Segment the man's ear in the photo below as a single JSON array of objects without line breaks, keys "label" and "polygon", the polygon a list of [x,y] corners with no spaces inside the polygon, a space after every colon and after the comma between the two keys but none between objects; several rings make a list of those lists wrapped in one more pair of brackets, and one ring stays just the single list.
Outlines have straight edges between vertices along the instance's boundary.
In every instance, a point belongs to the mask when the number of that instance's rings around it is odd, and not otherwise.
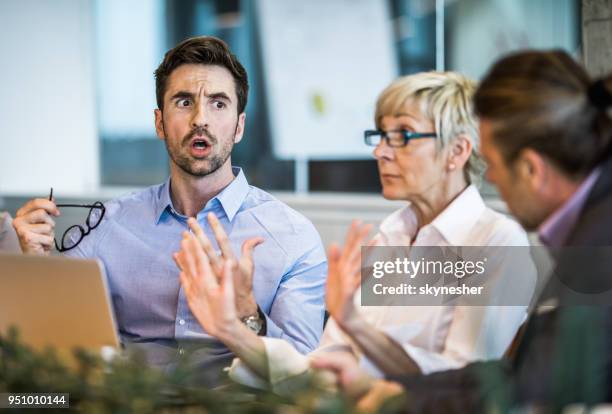
[{"label": "man's ear", "polygon": [[451,171],[454,170],[462,170],[469,159],[473,150],[472,142],[469,139],[465,134],[460,134],[454,138],[450,145],[448,156],[447,168]]},{"label": "man's ear", "polygon": [[522,150],[515,163],[518,174],[531,189],[535,192],[539,192],[547,185],[549,164],[547,160],[540,154],[536,151],[530,148],[527,148]]},{"label": "man's ear", "polygon": [[235,144],[240,142],[242,139],[244,132],[245,121],[246,117],[246,113],[244,112],[240,114],[239,113],[238,121],[236,127],[234,142]]},{"label": "man's ear", "polygon": [[165,140],[166,137],[164,128],[163,119],[163,114],[161,110],[159,109],[155,109],[154,111],[155,121],[155,125],[156,133],[159,139]]}]

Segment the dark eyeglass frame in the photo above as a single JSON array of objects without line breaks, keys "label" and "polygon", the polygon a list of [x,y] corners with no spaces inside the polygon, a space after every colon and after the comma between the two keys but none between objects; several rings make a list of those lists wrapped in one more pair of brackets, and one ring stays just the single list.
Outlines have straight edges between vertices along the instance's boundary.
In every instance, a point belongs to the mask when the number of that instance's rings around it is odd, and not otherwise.
[{"label": "dark eyeglass frame", "polygon": [[[376,136],[380,136],[382,140],[384,140],[389,147],[398,148],[406,146],[409,142],[414,139],[432,138],[436,138],[439,136],[434,132],[427,132],[425,133],[413,132],[405,130],[397,130],[385,131],[378,129],[376,130],[368,130],[364,131],[364,141],[366,145],[371,146],[375,146],[379,144],[373,144],[370,137]],[[388,134],[392,132],[393,133],[401,133],[403,137],[403,142],[399,145],[392,144]]]},{"label": "dark eyeglass frame", "polygon": [[[86,229],[82,225],[77,224],[70,226],[63,234],[61,238],[61,247],[58,243],[54,237],[54,243],[57,251],[62,252],[68,251],[76,247],[83,239],[86,236],[101,223],[105,213],[105,207],[102,202],[97,201],[92,204],[56,204],[56,207],[61,208],[88,208],[90,210],[85,221]],[[79,238],[71,247],[65,247],[64,242],[65,238],[73,228],[79,228]],[[93,212],[97,209],[101,209],[100,216],[95,224],[92,225],[90,220]],[[53,189],[51,188],[49,199],[51,202],[53,195]]]}]

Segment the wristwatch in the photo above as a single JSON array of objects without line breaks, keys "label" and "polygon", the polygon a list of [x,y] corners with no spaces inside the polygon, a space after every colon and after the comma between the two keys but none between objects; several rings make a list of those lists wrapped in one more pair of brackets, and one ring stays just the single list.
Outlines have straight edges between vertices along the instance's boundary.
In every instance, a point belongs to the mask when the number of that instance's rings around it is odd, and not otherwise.
[{"label": "wristwatch", "polygon": [[251,315],[241,319],[242,322],[251,330],[258,335],[266,335],[266,320],[264,315],[258,305],[257,314]]}]

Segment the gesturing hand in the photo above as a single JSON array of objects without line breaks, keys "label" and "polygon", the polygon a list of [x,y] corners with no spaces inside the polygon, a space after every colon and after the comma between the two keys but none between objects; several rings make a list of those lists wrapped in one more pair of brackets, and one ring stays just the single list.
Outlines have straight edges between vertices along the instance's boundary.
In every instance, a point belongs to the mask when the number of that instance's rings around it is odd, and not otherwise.
[{"label": "gesturing hand", "polygon": [[361,257],[361,248],[363,241],[371,229],[372,225],[366,225],[362,226],[357,220],[353,222],[347,234],[344,247],[341,252],[337,244],[332,244],[328,250],[328,274],[326,286],[326,306],[329,313],[341,327],[349,323],[356,314],[353,298],[354,294],[360,283]]},{"label": "gesturing hand", "polygon": [[204,329],[211,335],[223,340],[234,332],[238,325],[241,325],[236,311],[233,272],[233,259],[225,260],[219,273],[215,273],[207,256],[202,249],[198,240],[191,234],[185,232],[181,245],[181,250],[173,256],[181,270],[180,275],[180,281],[183,287],[188,304],[193,314]]},{"label": "gesturing hand", "polygon": [[257,312],[257,304],[253,292],[253,279],[254,265],[252,257],[252,253],[254,248],[265,240],[261,237],[257,237],[246,240],[242,246],[241,258],[237,261],[228,238],[220,222],[214,214],[209,213],[207,217],[209,223],[212,229],[221,252],[220,257],[216,252],[212,244],[202,229],[194,218],[188,219],[188,224],[191,230],[199,242],[209,260],[214,274],[220,275],[225,262],[232,261],[232,272],[234,276],[235,297],[237,314],[239,319],[256,314]]}]

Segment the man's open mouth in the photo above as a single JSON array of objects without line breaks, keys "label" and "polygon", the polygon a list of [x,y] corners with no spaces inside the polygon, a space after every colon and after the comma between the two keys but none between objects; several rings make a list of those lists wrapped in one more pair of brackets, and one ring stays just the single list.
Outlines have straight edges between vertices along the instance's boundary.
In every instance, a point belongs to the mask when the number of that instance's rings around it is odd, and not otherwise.
[{"label": "man's open mouth", "polygon": [[210,143],[205,139],[201,139],[197,138],[192,141],[191,146],[196,149],[205,149],[209,147],[210,147]]}]

